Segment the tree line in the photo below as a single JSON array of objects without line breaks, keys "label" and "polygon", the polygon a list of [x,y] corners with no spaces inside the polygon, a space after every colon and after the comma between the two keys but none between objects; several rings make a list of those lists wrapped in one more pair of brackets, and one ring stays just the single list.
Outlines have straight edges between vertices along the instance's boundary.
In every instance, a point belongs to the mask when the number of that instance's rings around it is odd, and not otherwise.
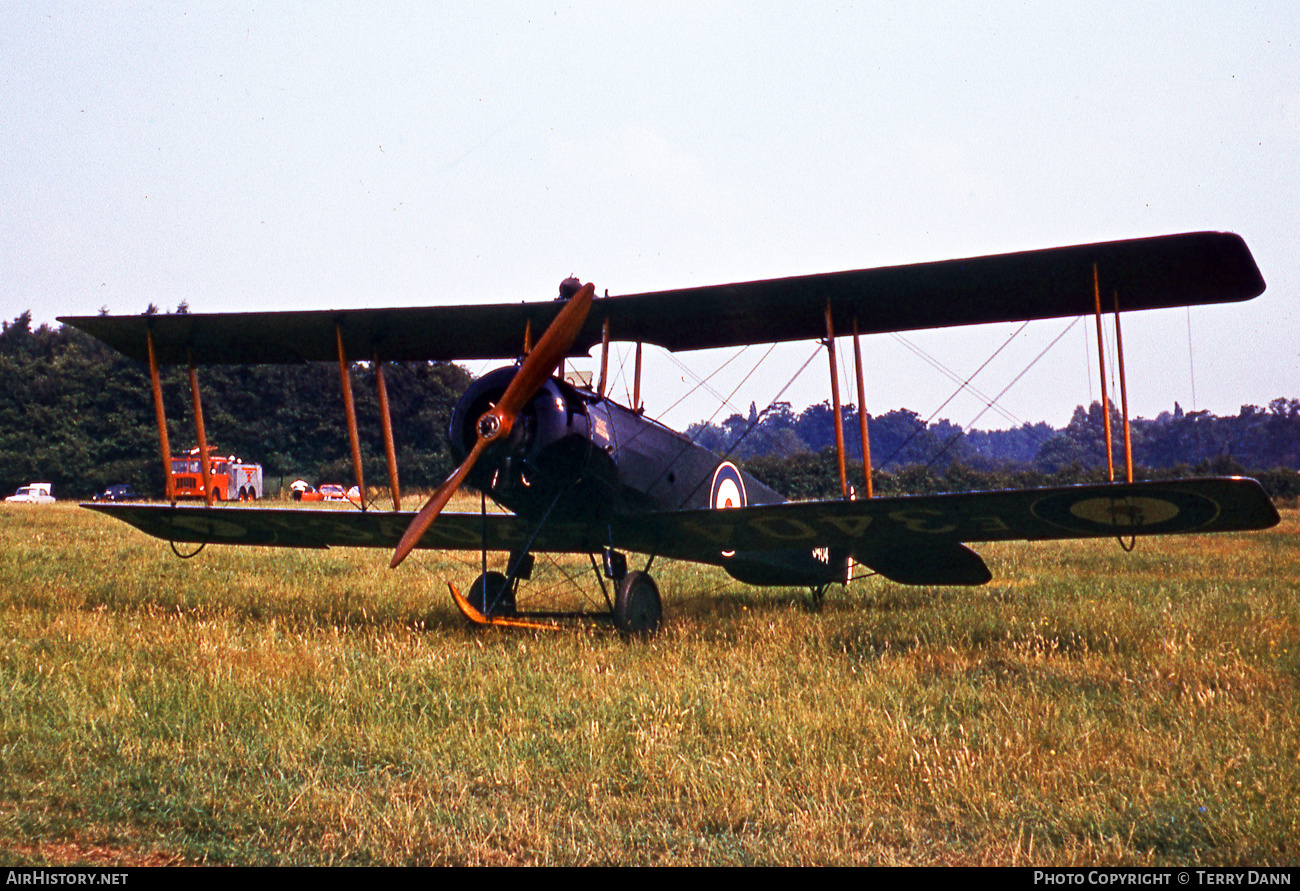
[{"label": "tree line", "polygon": [[[915,412],[904,408],[867,418],[875,490],[887,494],[1020,488],[1105,481],[1107,474],[1103,407],[1097,401],[1088,407],[1078,406],[1067,426],[1057,430],[1041,422],[1001,431],[965,430],[945,419],[927,423]],[[1132,419],[1130,429],[1135,479],[1161,479],[1195,475],[1250,475],[1260,480],[1273,497],[1290,501],[1300,495],[1300,399],[1276,398],[1265,408],[1246,404],[1236,416],[1218,417],[1207,411],[1184,412],[1179,405],[1153,419]],[[696,441],[720,454],[729,455],[764,482],[791,498],[838,497],[840,486],[834,443],[834,407],[825,402],[795,413],[788,403],[776,403],[762,413],[752,404],[748,416],[735,413],[720,424],[696,423],[687,431]],[[854,405],[844,405],[841,414],[850,483],[863,489],[858,412]],[[1118,477],[1123,478],[1125,462],[1121,415],[1111,405],[1112,458]]]},{"label": "tree line", "polygon": [[[59,498],[83,498],[114,483],[130,483],[148,497],[161,497],[164,487],[148,368],[73,328],[32,325],[30,312],[0,326],[0,489],[11,491],[34,480],[51,481]],[[868,417],[875,488],[883,494],[1027,487],[1099,480],[1105,477],[1103,411],[1097,403],[1076,409],[1070,423],[1058,430],[1042,422],[1000,431],[964,430],[947,420],[928,422],[906,408]],[[219,451],[262,464],[268,495],[300,476],[312,482],[352,481],[351,461],[337,364],[308,363],[295,365],[207,366],[199,369],[207,438]],[[1276,498],[1300,497],[1300,400],[1278,398],[1264,408],[1244,405],[1236,417],[1174,410],[1130,424],[1139,479],[1192,474],[1248,474],[1260,479]],[[780,401],[763,412],[735,413],[720,424],[696,423],[686,432],[700,444],[734,460],[791,498],[836,497],[840,486],[834,450],[834,409],[825,402],[797,412]],[[384,367],[403,489],[436,487],[453,468],[446,436],[453,407],[472,377],[451,362],[393,363]],[[366,479],[376,484],[386,483],[374,368],[361,362],[351,368]],[[172,366],[161,372],[169,439],[176,454],[196,445],[187,369]],[[841,408],[851,478],[862,485],[857,409],[850,404]],[[1112,406],[1116,466],[1123,468],[1120,418]]]}]

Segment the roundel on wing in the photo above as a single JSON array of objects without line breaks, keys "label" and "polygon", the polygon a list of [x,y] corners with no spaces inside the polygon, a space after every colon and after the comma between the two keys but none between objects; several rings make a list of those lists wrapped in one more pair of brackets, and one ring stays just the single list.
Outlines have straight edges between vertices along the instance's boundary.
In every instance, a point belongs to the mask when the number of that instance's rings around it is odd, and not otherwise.
[{"label": "roundel on wing", "polygon": [[710,506],[716,509],[744,507],[746,503],[745,485],[740,471],[731,462],[724,462],[716,468],[712,481],[710,500]]},{"label": "roundel on wing", "polygon": [[1067,489],[1047,496],[1032,504],[1030,511],[1039,518],[1059,527],[1087,534],[1126,534],[1135,533],[1155,534],[1192,531],[1213,521],[1219,514],[1219,504],[1198,494],[1179,490],[1149,489],[1141,493],[1115,496],[1098,495],[1095,489],[1074,492]]}]

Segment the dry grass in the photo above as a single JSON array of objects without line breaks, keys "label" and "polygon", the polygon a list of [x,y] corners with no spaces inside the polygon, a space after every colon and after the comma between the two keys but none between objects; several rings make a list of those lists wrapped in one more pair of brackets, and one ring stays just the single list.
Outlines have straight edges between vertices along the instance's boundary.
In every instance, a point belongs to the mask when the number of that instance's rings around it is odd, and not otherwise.
[{"label": "dry grass", "polygon": [[7,863],[466,864],[664,863],[669,864],[1296,863],[1300,835],[1300,605],[1300,515],[1288,511],[1280,528],[1251,535],[1145,541],[1129,556],[1111,541],[986,547],[996,578],[986,589],[908,589],[870,578],[832,596],[816,614],[798,591],[759,591],[690,565],[655,564],[670,623],[654,642],[629,644],[600,628],[561,633],[478,633],[465,628],[444,593],[443,579],[472,580],[474,558],[420,553],[395,573],[377,552],[210,548],[193,561],[177,561],[166,546],[92,513],[64,506],[0,507],[0,854]]}]

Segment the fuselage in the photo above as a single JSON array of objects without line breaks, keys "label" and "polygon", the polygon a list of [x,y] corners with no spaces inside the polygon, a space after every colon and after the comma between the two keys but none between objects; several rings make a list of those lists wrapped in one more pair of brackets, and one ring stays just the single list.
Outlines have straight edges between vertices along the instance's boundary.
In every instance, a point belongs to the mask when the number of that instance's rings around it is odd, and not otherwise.
[{"label": "fuselage", "polygon": [[[713,477],[724,460],[675,431],[609,399],[551,377],[523,409],[506,440],[488,451],[470,474],[470,483],[519,515],[539,519],[548,512],[557,519],[597,521],[616,515],[710,508]],[[450,444],[458,462],[474,445],[476,420],[498,399],[518,369],[505,367],[483,376],[468,389],[455,407],[450,428]],[[744,500],[731,506],[780,503],[786,499],[748,474],[738,471],[743,481]]]},{"label": "fuselage", "polygon": [[[521,411],[506,439],[489,449],[471,471],[468,482],[514,513],[539,523],[552,520],[604,525],[616,518],[652,513],[775,504],[785,500],[780,494],[685,436],[607,398],[552,377]],[[720,554],[718,563],[735,577],[754,584],[823,584],[843,573],[830,568],[825,558],[805,550],[757,554]],[[449,440],[457,462],[463,459],[476,442],[476,421],[497,401],[517,372],[517,366],[495,370],[476,381],[461,398],[453,413]]]}]

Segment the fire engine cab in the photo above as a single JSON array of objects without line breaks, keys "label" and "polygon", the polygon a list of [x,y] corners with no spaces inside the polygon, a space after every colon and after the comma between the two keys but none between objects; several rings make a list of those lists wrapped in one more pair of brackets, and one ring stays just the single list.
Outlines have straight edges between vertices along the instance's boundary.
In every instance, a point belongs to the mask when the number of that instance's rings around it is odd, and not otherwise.
[{"label": "fire engine cab", "polygon": [[[212,453],[216,450],[209,445],[209,457],[212,487],[215,500],[257,500],[264,495],[262,465],[245,462],[234,456],[220,456]],[[172,471],[176,498],[204,498],[206,494],[199,448],[195,448],[185,454],[171,456]]]}]

